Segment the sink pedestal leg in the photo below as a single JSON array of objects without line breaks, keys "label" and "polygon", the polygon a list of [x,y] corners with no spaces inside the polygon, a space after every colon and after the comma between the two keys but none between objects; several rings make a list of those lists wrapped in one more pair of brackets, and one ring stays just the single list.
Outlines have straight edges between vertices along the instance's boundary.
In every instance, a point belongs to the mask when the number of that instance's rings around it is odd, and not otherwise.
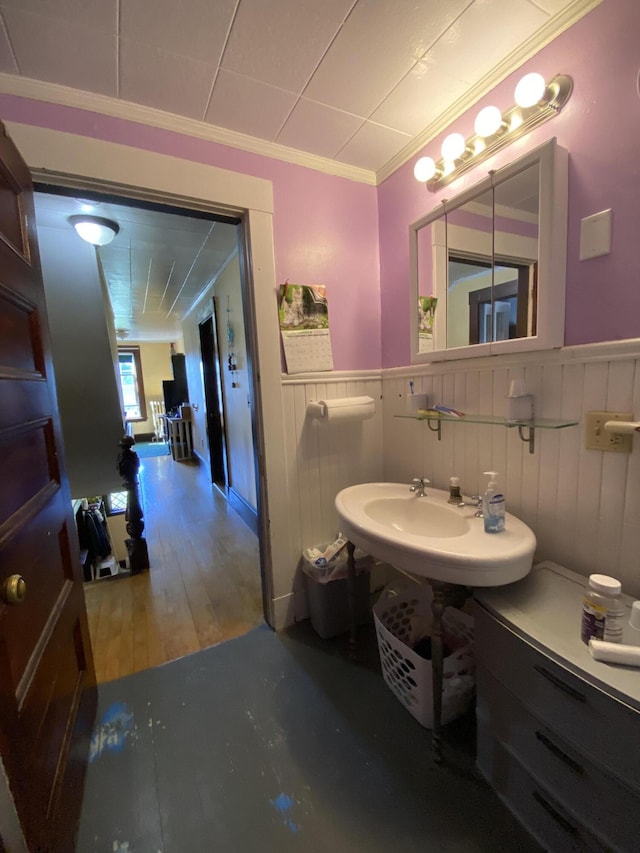
[{"label": "sink pedestal leg", "polygon": [[432,736],[432,745],[433,759],[435,763],[442,763],[441,725],[442,711],[443,661],[442,616],[446,605],[445,600],[445,592],[447,584],[437,581],[430,581],[433,591],[433,596],[431,608],[433,613],[431,644],[432,656],[433,721]]},{"label": "sink pedestal leg", "polygon": [[355,550],[355,546],[352,542],[348,541],[346,546],[348,555],[347,564],[347,589],[350,631],[349,644],[349,653],[352,658],[355,656],[356,648],[356,566],[354,554]]}]

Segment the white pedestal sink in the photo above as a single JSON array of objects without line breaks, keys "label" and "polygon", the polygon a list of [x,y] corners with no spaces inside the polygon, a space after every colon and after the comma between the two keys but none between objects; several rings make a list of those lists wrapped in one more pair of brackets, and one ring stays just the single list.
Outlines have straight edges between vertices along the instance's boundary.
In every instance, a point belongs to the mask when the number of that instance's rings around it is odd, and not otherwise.
[{"label": "white pedestal sink", "polygon": [[[348,581],[350,605],[353,611],[355,599],[355,547],[410,573],[428,578],[433,590],[432,614],[433,729],[432,740],[434,761],[442,761],[441,724],[443,661],[442,630],[442,614],[446,606],[455,602],[466,588],[509,584],[523,578],[531,570],[536,543],[535,536],[528,526],[508,512],[503,533],[485,534],[483,519],[475,517],[476,507],[448,504],[449,492],[427,487],[427,495],[419,496],[406,484],[390,483],[367,483],[346,488],[336,495],[335,504],[342,532],[348,539],[349,566]],[[355,620],[352,618],[352,649],[355,645]]]},{"label": "white pedestal sink", "polygon": [[449,492],[427,487],[427,496],[419,497],[410,491],[408,485],[393,483],[367,483],[346,488],[336,495],[335,504],[343,534],[357,546],[374,556],[406,571],[432,579],[465,586],[496,586],[514,582],[529,574],[536,545],[535,536],[528,526],[508,512],[504,531],[496,534],[485,534],[482,518],[475,518],[476,507],[448,504]]}]

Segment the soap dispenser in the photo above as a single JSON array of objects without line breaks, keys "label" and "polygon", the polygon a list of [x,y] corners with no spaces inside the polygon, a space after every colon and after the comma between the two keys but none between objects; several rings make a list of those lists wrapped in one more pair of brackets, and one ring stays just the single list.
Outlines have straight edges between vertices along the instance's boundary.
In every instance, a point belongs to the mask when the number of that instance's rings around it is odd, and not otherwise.
[{"label": "soap dispenser", "polygon": [[489,482],[483,497],[483,512],[484,528],[486,533],[496,533],[504,531],[505,527],[505,498],[503,493],[499,489],[497,485],[498,472],[492,471],[487,471],[483,474],[490,477]]}]

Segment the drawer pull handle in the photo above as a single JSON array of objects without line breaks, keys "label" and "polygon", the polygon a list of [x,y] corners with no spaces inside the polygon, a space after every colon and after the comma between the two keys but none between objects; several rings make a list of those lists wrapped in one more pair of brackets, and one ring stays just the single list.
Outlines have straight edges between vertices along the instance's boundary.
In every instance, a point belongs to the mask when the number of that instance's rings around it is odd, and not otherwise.
[{"label": "drawer pull handle", "polygon": [[582,776],[584,773],[584,768],[576,761],[567,754],[548,737],[543,733],[539,731],[535,731],[535,736],[550,752],[562,761],[575,773]]},{"label": "drawer pull handle", "polygon": [[566,684],[557,676],[553,674],[543,666],[539,665],[534,665],[534,669],[556,687],[562,690],[572,698],[583,703],[586,702],[586,697],[576,689]]},{"label": "drawer pull handle", "polygon": [[533,790],[532,795],[533,797],[562,828],[566,832],[572,835],[578,835],[578,828],[569,821],[541,794],[537,791]]}]

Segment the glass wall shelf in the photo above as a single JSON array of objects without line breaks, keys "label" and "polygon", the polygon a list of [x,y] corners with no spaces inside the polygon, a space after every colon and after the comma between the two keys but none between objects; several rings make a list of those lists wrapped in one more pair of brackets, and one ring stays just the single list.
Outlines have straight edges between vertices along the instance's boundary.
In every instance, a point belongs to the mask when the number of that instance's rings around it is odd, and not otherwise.
[{"label": "glass wall shelf", "polygon": [[[539,428],[556,430],[578,425],[578,421],[569,419],[535,418],[530,420],[508,421],[498,416],[486,415],[466,415],[458,417],[441,413],[431,414],[411,413],[413,414],[398,414],[393,417],[422,421],[426,421],[430,430],[437,432],[439,441],[441,437],[441,428],[442,422],[457,423],[469,423],[487,425],[499,425],[509,428],[517,428],[520,439],[528,444],[530,453],[534,453],[535,445],[535,430]],[[527,436],[523,433],[527,429]]]}]

